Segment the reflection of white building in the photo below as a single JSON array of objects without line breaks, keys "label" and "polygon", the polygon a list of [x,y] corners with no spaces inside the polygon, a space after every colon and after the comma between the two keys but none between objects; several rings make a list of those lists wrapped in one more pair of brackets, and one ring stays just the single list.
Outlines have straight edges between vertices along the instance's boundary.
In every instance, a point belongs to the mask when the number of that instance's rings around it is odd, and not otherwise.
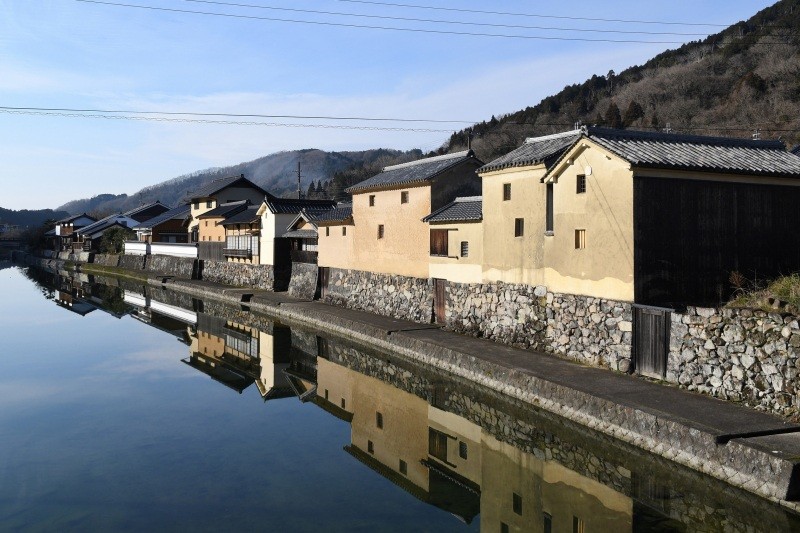
[{"label": "reflection of white building", "polygon": [[123,301],[135,309],[131,314],[134,318],[164,332],[174,336],[184,343],[190,344],[188,332],[197,325],[197,313],[180,307],[160,302],[143,294],[123,289]]}]

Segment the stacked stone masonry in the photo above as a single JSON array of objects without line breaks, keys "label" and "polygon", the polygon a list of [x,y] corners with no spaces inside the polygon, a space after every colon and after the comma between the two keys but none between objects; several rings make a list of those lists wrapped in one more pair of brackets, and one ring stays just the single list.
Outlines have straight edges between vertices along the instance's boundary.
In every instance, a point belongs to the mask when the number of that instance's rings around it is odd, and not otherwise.
[{"label": "stacked stone masonry", "polygon": [[183,258],[160,255],[148,255],[146,260],[145,269],[151,272],[162,274],[166,274],[187,279],[192,279],[196,268],[196,264],[198,260],[191,258]]},{"label": "stacked stone masonry", "polygon": [[318,268],[316,264],[292,262],[291,276],[288,291],[290,295],[297,298],[310,300],[314,298],[317,288]]},{"label": "stacked stone masonry", "polygon": [[275,277],[274,274],[274,269],[272,265],[255,265],[240,263],[221,261],[203,261],[201,279],[218,283],[241,287],[250,287],[265,290],[274,290]]},{"label": "stacked stone masonry", "polygon": [[796,316],[769,313],[760,310],[727,308],[719,309],[689,307],[684,314],[673,313],[670,334],[670,351],[668,359],[667,380],[688,388],[724,399],[743,402],[750,406],[786,415],[797,415],[800,404],[800,388],[797,382],[800,366],[798,355],[800,348],[800,325]]},{"label": "stacked stone masonry", "polygon": [[331,268],[325,300],[329,303],[391,317],[425,323],[431,323],[433,308],[433,293],[431,280],[403,276],[382,274],[355,270]]}]

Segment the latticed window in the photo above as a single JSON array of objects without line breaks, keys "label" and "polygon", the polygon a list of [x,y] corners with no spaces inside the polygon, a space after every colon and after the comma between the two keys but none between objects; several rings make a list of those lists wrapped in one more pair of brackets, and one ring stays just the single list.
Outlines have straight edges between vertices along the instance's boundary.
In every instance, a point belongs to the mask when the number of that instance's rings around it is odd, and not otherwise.
[{"label": "latticed window", "polygon": [[511,200],[511,184],[509,183],[505,183],[507,184],[503,184],[503,201],[507,201]]},{"label": "latticed window", "polygon": [[461,257],[468,257],[469,255],[469,245],[468,241],[461,241],[460,246],[460,253]]},{"label": "latticed window", "polygon": [[429,454],[434,457],[442,461],[447,462],[447,435],[432,428],[429,428]]},{"label": "latticed window", "polygon": [[439,229],[430,229],[430,256],[448,256],[448,234],[447,230]]}]

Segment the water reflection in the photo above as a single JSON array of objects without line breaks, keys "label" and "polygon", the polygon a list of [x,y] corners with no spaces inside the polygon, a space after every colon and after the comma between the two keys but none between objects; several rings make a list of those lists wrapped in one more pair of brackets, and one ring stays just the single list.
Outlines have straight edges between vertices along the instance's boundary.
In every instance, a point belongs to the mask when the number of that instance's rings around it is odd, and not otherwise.
[{"label": "water reflection", "polygon": [[755,531],[767,524],[776,532],[798,528],[797,517],[775,505],[558,418],[474,384],[380,353],[374,353],[339,339],[318,337],[314,332],[290,328],[243,309],[195,299],[183,294],[107,279],[114,285],[98,284],[96,279],[68,278],[58,273],[43,274],[32,271],[28,275],[44,287],[50,282],[53,299],[71,311],[99,308],[116,316],[127,314],[175,338],[187,346],[182,362],[239,395],[254,385],[265,403],[292,398],[312,405],[350,425],[350,442],[343,448],[347,455],[417,499],[485,531]]}]

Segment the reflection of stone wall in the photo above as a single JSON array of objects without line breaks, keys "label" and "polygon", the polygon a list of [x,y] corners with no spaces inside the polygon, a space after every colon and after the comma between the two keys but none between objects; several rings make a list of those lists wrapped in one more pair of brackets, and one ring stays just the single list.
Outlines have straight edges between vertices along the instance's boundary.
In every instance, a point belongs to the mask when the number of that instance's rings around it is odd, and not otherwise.
[{"label": "reflection of stone wall", "polygon": [[187,258],[159,255],[148,255],[146,261],[145,269],[151,272],[162,274],[166,274],[187,279],[192,279],[193,274],[197,260],[193,258]]},{"label": "reflection of stone wall", "polygon": [[266,290],[274,290],[274,270],[272,265],[255,265],[223,261],[203,261],[202,270],[202,279],[214,282],[243,287],[249,287]]},{"label": "reflection of stone wall", "polygon": [[718,309],[689,307],[684,314],[673,313],[672,318],[667,376],[667,380],[695,390],[725,399],[742,401],[751,406],[765,408],[781,414],[797,414],[800,407],[800,388],[797,384],[797,377],[800,372],[800,327],[798,317],[747,309]]},{"label": "reflection of stone wall", "polygon": [[316,291],[317,284],[318,268],[316,264],[293,262],[291,269],[291,276],[288,290],[289,294],[297,298],[305,299],[309,300],[313,299]]},{"label": "reflection of stone wall", "polygon": [[331,268],[326,301],[345,307],[367,311],[386,316],[426,323],[431,323],[433,300],[432,282],[427,279],[415,278],[345,269]]},{"label": "reflection of stone wall", "polygon": [[551,293],[544,287],[499,282],[480,284],[447,283],[447,326],[458,332],[482,337],[518,347],[552,353],[583,362],[626,372],[630,367],[631,324],[631,304],[583,296]]}]

